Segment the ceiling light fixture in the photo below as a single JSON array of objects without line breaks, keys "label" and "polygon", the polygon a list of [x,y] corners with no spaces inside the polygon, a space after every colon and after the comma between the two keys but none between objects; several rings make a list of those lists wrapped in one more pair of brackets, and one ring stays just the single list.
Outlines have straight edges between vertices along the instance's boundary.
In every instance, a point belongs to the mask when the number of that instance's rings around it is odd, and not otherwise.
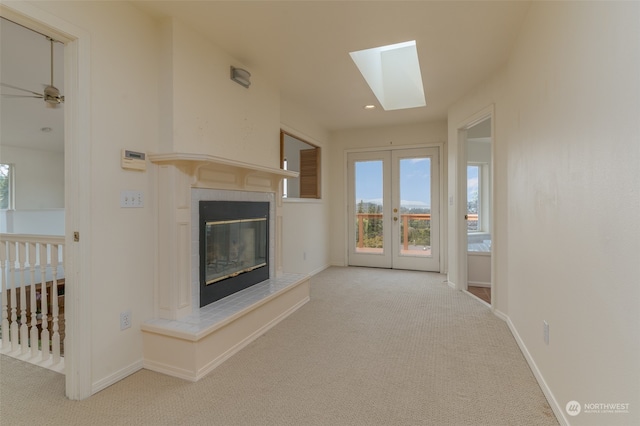
[{"label": "ceiling light fixture", "polygon": [[230,69],[230,76],[232,80],[243,86],[248,89],[251,83],[250,79],[251,75],[247,70],[242,69],[231,66]]},{"label": "ceiling light fixture", "polygon": [[420,67],[415,40],[391,45],[351,52],[350,55],[384,110],[392,110],[421,107],[426,105]]},{"label": "ceiling light fixture", "polygon": [[366,110],[371,110],[376,108],[376,106],[372,104],[368,104],[370,105],[365,105],[363,108]]}]

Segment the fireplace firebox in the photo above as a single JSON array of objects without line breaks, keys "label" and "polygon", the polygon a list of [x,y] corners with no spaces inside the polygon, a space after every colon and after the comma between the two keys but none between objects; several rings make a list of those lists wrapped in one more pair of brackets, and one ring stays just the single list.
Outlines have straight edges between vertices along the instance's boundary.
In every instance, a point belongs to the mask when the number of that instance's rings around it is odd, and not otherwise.
[{"label": "fireplace firebox", "polygon": [[199,201],[200,240],[200,308],[263,281],[269,279],[269,202],[234,201]]}]

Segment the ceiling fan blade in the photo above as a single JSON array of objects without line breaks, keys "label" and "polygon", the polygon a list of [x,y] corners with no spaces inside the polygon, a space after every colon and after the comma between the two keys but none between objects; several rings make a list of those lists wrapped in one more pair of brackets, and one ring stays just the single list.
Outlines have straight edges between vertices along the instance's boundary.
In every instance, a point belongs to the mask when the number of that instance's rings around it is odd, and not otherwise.
[{"label": "ceiling fan blade", "polygon": [[33,96],[29,95],[25,95],[7,94],[0,94],[0,96],[10,98],[36,98],[41,99],[44,97],[41,95]]},{"label": "ceiling fan blade", "polygon": [[0,86],[6,87],[22,91],[30,93],[36,95],[40,97],[42,97],[44,96],[40,93],[35,92],[27,89],[25,89],[15,86],[4,83],[0,83]]}]

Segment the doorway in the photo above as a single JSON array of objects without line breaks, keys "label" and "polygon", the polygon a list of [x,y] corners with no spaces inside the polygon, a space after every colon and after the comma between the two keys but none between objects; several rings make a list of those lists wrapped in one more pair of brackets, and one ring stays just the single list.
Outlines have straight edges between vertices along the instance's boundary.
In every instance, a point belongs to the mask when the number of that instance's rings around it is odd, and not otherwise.
[{"label": "doorway", "polygon": [[439,148],[412,148],[391,150],[349,153],[347,157],[348,185],[348,265],[355,266],[432,271],[440,271],[439,216]]},{"label": "doorway", "polygon": [[64,120],[64,173],[65,281],[65,304],[67,316],[65,320],[65,362],[66,396],[74,400],[84,399],[92,395],[91,356],[92,341],[91,316],[91,295],[90,288],[82,284],[91,282],[90,277],[91,250],[90,242],[91,228],[90,148],[91,132],[90,97],[77,95],[81,93],[90,93],[90,56],[89,33],[47,12],[25,2],[14,2],[9,6],[3,4],[0,8],[0,16],[62,42],[64,46],[64,84],[65,105]]},{"label": "doorway", "polygon": [[465,268],[465,290],[489,304],[492,302],[492,204],[493,197],[492,190],[492,116],[486,116],[473,122],[465,128],[463,141],[466,167],[461,169],[466,187],[463,193],[465,200],[464,257],[463,268]]}]

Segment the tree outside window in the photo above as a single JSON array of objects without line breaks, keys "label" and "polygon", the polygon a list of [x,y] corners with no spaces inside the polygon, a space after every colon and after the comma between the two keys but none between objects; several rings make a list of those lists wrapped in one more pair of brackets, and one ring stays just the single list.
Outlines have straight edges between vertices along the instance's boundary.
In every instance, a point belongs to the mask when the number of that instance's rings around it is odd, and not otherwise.
[{"label": "tree outside window", "polygon": [[0,163],[0,209],[7,209],[12,208],[12,189],[11,174],[12,170],[11,165],[7,164]]}]

